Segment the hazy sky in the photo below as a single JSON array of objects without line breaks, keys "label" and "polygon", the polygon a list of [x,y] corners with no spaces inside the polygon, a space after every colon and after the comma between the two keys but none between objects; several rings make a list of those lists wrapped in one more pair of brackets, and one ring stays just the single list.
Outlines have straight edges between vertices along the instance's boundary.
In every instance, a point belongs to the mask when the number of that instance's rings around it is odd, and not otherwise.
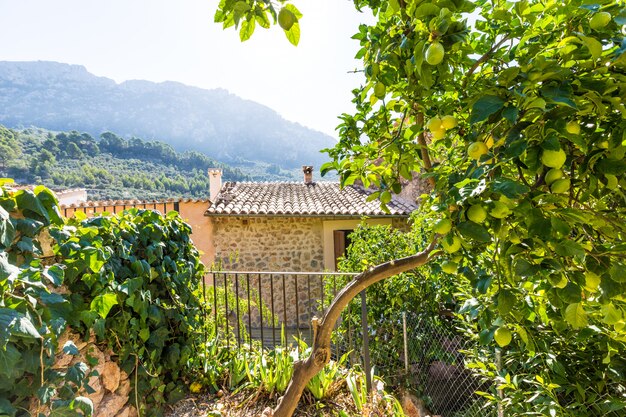
[{"label": "hazy sky", "polygon": [[298,48],[291,46],[277,26],[268,31],[258,27],[252,39],[242,44],[234,29],[223,31],[219,25],[212,22],[217,0],[0,0],[0,60],[48,60],[84,65],[90,72],[116,80],[143,79],[157,82],[170,80],[204,88],[224,88],[237,95],[270,106],[285,118],[333,135],[339,113],[352,111],[350,91],[362,81],[362,74],[348,73],[360,66],[353,58],[358,48],[358,42],[349,38],[356,32],[360,22],[372,19],[369,15],[358,14],[349,0],[296,0],[292,1],[305,15],[300,22],[302,33]]}]

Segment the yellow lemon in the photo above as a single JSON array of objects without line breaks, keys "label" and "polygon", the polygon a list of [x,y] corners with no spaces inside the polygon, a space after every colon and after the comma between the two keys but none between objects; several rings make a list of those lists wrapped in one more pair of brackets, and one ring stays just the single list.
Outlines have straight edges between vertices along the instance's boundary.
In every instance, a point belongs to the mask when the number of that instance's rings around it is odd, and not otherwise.
[{"label": "yellow lemon", "polygon": [[452,261],[444,261],[441,265],[443,272],[450,274],[456,273],[456,272],[458,268],[458,264]]},{"label": "yellow lemon", "polygon": [[482,142],[474,142],[469,145],[468,149],[468,153],[469,157],[475,160],[479,160],[482,156],[488,153],[488,148],[486,144]]},{"label": "yellow lemon", "polygon": [[437,130],[442,130],[442,119],[437,116],[434,117],[428,120],[426,124],[426,128],[432,131]]},{"label": "yellow lemon", "polygon": [[580,124],[575,121],[571,121],[566,124],[566,131],[571,134],[577,135],[580,134]]},{"label": "yellow lemon", "polygon": [[445,130],[451,129],[457,126],[457,121],[455,117],[450,115],[447,115],[442,118],[441,119],[441,125]]}]

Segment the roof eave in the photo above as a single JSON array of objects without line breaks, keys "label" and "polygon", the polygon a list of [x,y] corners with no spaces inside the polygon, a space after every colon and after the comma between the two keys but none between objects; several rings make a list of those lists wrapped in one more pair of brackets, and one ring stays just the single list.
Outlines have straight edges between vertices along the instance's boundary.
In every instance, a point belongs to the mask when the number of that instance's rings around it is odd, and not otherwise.
[{"label": "roof eave", "polygon": [[207,211],[203,216],[210,217],[252,217],[275,218],[317,218],[332,219],[336,218],[347,219],[378,218],[409,218],[410,214],[386,214],[382,215],[366,214],[267,214],[257,213],[253,214],[249,213],[211,213]]}]

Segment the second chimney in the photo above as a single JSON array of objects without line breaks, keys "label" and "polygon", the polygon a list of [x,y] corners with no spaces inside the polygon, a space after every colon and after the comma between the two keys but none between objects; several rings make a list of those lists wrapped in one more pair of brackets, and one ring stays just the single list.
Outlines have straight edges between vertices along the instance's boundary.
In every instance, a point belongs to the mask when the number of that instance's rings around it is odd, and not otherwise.
[{"label": "second chimney", "polygon": [[222,179],[221,181],[222,174],[222,170],[215,168],[208,168],[209,182],[209,200],[213,203],[215,202],[217,195],[220,191],[222,187]]},{"label": "second chimney", "polygon": [[313,182],[313,166],[308,166],[304,165],[306,166],[302,166],[302,168],[304,175],[304,183],[307,184],[312,184]]}]

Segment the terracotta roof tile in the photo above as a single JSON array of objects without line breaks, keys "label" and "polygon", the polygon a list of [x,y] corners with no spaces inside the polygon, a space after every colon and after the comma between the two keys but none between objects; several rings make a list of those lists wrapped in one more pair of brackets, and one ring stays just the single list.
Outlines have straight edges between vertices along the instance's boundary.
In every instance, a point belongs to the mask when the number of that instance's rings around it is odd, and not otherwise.
[{"label": "terracotta roof tile", "polygon": [[417,204],[396,197],[387,205],[389,213],[382,210],[378,200],[365,201],[371,192],[360,187],[350,186],[341,189],[338,182],[319,182],[308,184],[301,182],[226,182],[219,192],[214,203],[206,210],[205,215],[210,216],[241,215],[257,215],[261,216],[272,215],[307,216],[347,216],[358,217],[362,216],[379,217],[384,216],[405,217],[417,208]]},{"label": "terracotta roof tile", "polygon": [[143,206],[144,204],[148,206],[176,203],[195,203],[200,202],[205,203],[209,201],[208,199],[192,198],[167,198],[169,199],[149,200],[136,200],[132,199],[124,200],[105,200],[80,202],[68,204],[60,204],[60,208],[74,208],[97,207],[127,206],[127,207],[140,205]]}]

